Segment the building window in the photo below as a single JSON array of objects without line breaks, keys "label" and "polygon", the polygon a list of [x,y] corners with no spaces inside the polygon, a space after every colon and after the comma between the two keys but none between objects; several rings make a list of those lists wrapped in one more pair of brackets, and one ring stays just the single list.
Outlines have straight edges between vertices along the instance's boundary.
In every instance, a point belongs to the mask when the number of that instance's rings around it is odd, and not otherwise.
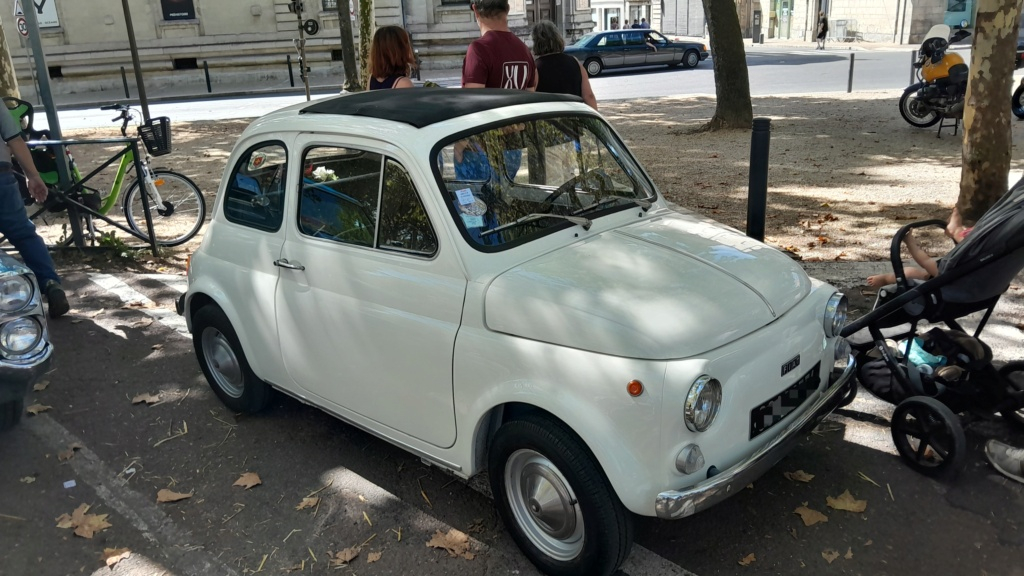
[{"label": "building window", "polygon": [[330,11],[337,10],[337,0],[321,0],[322,10],[325,11]]},{"label": "building window", "polygon": [[470,2],[470,0],[441,0],[441,5],[468,5]]}]

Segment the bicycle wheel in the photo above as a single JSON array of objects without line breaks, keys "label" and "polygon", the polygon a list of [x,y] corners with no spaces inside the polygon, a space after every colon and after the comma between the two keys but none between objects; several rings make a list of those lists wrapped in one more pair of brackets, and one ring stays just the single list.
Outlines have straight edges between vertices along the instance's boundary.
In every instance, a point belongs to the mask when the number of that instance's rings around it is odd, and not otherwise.
[{"label": "bicycle wheel", "polygon": [[[185,243],[197,234],[204,221],[206,213],[206,204],[200,189],[186,176],[164,169],[151,170],[163,205],[157,206],[153,197],[149,198],[154,233],[158,244],[165,246],[175,246]],[[129,227],[138,232],[148,240],[148,235],[140,190],[140,180],[136,179],[131,185],[124,199],[123,209]]]}]

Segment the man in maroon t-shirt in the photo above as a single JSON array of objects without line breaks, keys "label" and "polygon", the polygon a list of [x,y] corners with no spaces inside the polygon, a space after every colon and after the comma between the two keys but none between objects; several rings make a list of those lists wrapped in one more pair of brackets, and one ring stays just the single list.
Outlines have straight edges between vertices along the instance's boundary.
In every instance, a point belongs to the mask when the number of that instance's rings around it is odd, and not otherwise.
[{"label": "man in maroon t-shirt", "polygon": [[476,16],[482,37],[471,43],[463,63],[462,76],[462,87],[467,88],[494,88],[517,89],[533,91],[537,86],[538,77],[533,57],[526,45],[514,34],[508,28],[507,16],[510,8],[507,0],[471,0],[471,8]]}]

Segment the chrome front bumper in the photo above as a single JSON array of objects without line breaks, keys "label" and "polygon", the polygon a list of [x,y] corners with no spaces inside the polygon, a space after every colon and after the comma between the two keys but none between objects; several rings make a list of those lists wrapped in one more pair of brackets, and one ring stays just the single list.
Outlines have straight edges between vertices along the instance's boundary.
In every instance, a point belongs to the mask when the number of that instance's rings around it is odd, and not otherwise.
[{"label": "chrome front bumper", "polygon": [[719,474],[689,489],[676,491],[666,491],[658,494],[655,506],[657,517],[664,519],[677,519],[689,516],[708,508],[729,497],[760,477],[791,451],[803,433],[808,431],[836,408],[844,396],[846,386],[853,374],[855,360],[851,357],[841,375],[820,397],[813,406],[788,425],[785,430],[746,460]]}]

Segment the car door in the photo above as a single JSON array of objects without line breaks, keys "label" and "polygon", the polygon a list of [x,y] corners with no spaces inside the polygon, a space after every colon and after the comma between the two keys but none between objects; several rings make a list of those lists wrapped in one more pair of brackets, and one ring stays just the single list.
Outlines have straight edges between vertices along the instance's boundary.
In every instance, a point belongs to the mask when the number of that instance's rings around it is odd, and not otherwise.
[{"label": "car door", "polygon": [[466,282],[452,249],[443,254],[412,179],[403,164],[381,147],[353,145],[342,147],[312,137],[297,142],[299,183],[280,264],[282,272],[276,299],[278,332],[285,368],[295,384],[332,411],[378,429],[382,425],[442,448],[454,444],[455,437],[452,371],[454,344],[461,318]]},{"label": "car door", "polygon": [[644,41],[644,35],[643,31],[639,29],[625,31],[622,33],[625,44],[623,66],[642,66],[646,64],[647,52],[652,49],[648,47]]},{"label": "car door", "polygon": [[625,52],[624,54],[625,47],[621,33],[617,32],[603,35],[602,37],[598,38],[594,50],[601,59],[604,67],[609,68],[623,66]]},{"label": "car door", "polygon": [[679,59],[667,38],[656,31],[644,30],[645,40],[655,47],[656,51],[649,48],[646,54],[646,63],[650,65],[667,65]]}]

